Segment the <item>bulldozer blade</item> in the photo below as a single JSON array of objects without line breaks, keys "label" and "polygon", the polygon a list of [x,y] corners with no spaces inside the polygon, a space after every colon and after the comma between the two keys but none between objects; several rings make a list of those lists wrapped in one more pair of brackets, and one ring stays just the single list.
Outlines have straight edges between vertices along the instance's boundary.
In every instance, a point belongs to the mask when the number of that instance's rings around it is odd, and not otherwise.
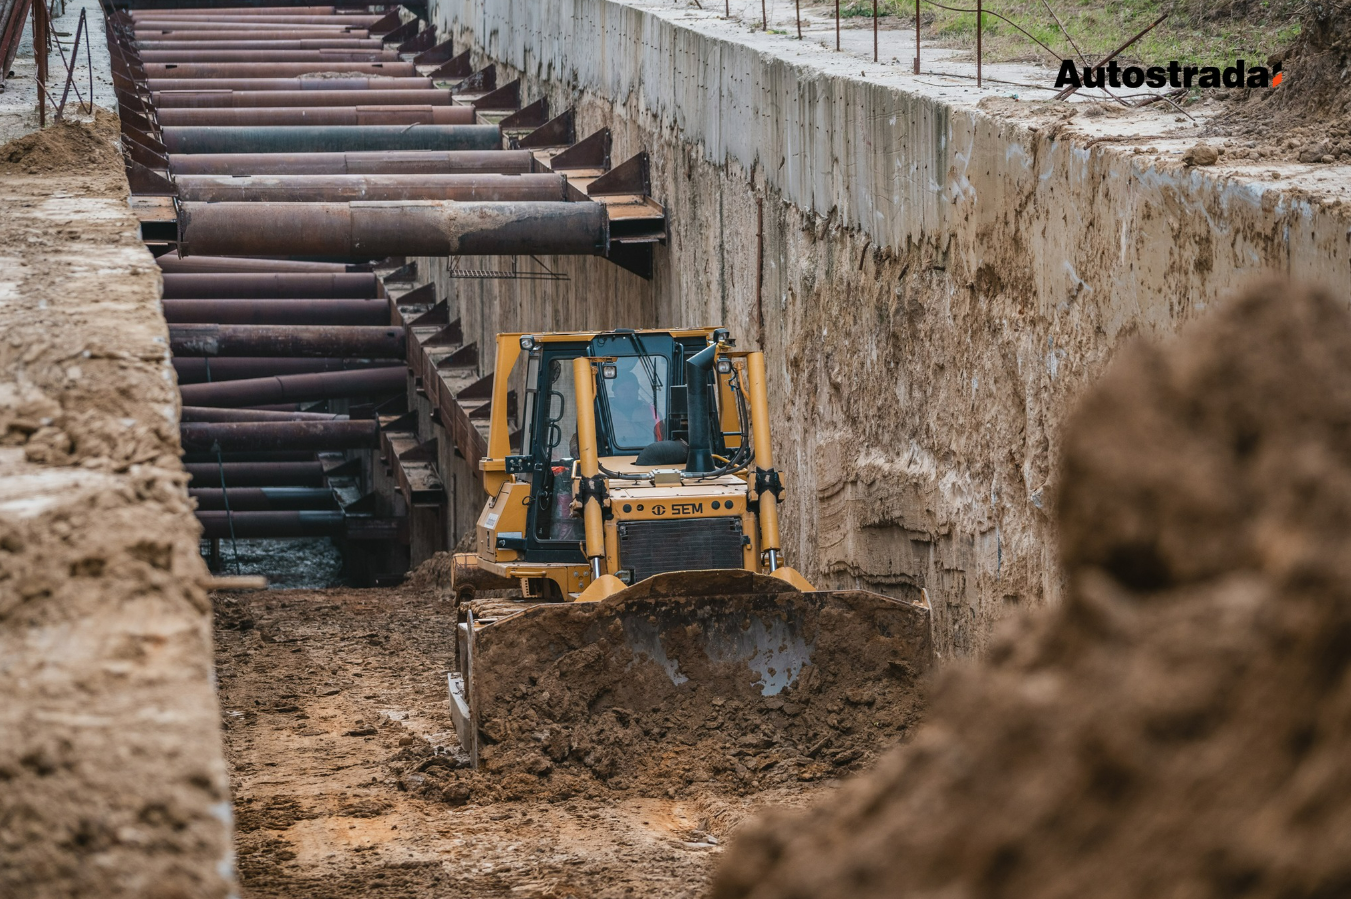
[{"label": "bulldozer blade", "polygon": [[777,697],[828,703],[852,686],[893,682],[900,671],[908,678],[925,672],[933,662],[929,607],[922,591],[914,587],[906,598],[896,599],[865,591],[802,591],[779,579],[736,570],[680,572],[656,576],[595,603],[537,603],[475,629],[472,618],[459,626],[459,674],[451,676],[453,711],[461,741],[475,763],[488,747],[531,738],[543,725],[555,730],[583,726],[611,708],[660,715],[664,708],[698,697],[755,704]]}]

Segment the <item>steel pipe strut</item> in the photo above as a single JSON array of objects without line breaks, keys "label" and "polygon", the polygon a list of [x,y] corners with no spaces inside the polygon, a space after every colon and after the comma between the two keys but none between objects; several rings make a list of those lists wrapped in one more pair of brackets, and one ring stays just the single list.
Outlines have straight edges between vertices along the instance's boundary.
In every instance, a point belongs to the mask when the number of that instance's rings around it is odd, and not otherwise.
[{"label": "steel pipe strut", "polygon": [[334,536],[342,534],[344,526],[344,513],[340,511],[246,511],[242,512],[198,511],[196,516],[203,529],[203,538],[227,538],[232,536],[243,539],[272,538],[288,538]]},{"label": "steel pipe strut", "polygon": [[501,148],[501,133],[497,125],[421,125],[414,127],[389,125],[342,126],[242,126],[166,127],[163,131],[165,145],[171,154],[218,153],[297,153],[402,150],[496,150]]},{"label": "steel pipe strut", "polygon": [[186,422],[180,424],[180,441],[184,451],[212,451],[217,445],[221,451],[257,450],[270,451],[332,451],[352,449],[372,449],[378,447],[378,423],[374,420],[343,421],[223,422]]},{"label": "steel pipe strut", "polygon": [[403,329],[389,326],[383,327],[256,325],[178,324],[170,327],[170,350],[175,357],[258,356],[320,357],[349,356],[372,358],[403,359],[405,355],[405,333]]},{"label": "steel pipe strut", "polygon": [[216,175],[410,175],[488,173],[512,174],[532,172],[533,155],[527,150],[489,150],[485,151],[425,151],[285,153],[210,153],[170,156],[169,167],[174,176],[199,174]]},{"label": "steel pipe strut", "polygon": [[563,255],[602,255],[608,251],[609,224],[604,205],[592,202],[558,203],[462,203],[451,201],[315,203],[182,203],[179,219],[179,252],[214,254],[273,253],[279,255],[347,257],[552,254]]},{"label": "steel pipe strut", "polygon": [[187,406],[182,408],[179,419],[183,422],[276,421],[326,421],[349,420],[350,416],[346,414],[292,411],[288,412],[256,409],[239,409]]},{"label": "steel pipe strut", "polygon": [[335,27],[306,26],[302,29],[278,28],[268,30],[228,28],[172,28],[138,32],[136,41],[215,42],[229,40],[290,40],[295,39],[318,40],[330,39],[347,40],[364,40],[373,38],[367,31],[360,29],[347,29]]},{"label": "steel pipe strut", "polygon": [[[334,6],[302,6],[254,7],[247,6],[235,7],[178,8],[171,10],[175,16],[207,17],[220,16],[246,18],[252,15],[333,15],[337,13]],[[165,9],[131,9],[125,11],[133,21],[164,16]]]},{"label": "steel pipe strut", "polygon": [[242,37],[217,40],[143,40],[135,43],[145,62],[144,53],[154,51],[278,50],[364,49],[371,50],[383,50],[385,45],[379,38],[348,38],[344,37],[255,40]]},{"label": "steel pipe strut", "polygon": [[464,106],[405,104],[401,105],[339,106],[165,108],[158,111],[159,122],[165,128],[214,126],[256,128],[276,126],[350,126],[473,125],[476,113],[472,107]]},{"label": "steel pipe strut", "polygon": [[219,487],[188,488],[189,497],[196,500],[198,510],[263,511],[282,511],[324,509],[335,509],[337,504],[332,490],[328,488],[298,487],[237,487],[223,489]]},{"label": "steel pipe strut", "polygon": [[183,79],[171,78],[146,80],[146,88],[153,94],[169,94],[179,91],[195,92],[224,90],[245,92],[298,91],[321,93],[334,91],[381,90],[413,90],[434,89],[431,78],[416,77],[357,76],[338,78],[319,77],[269,78]]},{"label": "steel pipe strut", "polygon": [[163,274],[163,296],[167,299],[192,298],[280,298],[284,297],[311,298],[373,298],[377,292],[376,276],[372,273],[270,273],[167,273]]},{"label": "steel pipe strut", "polygon": [[180,197],[184,201],[215,202],[338,202],[357,201],[448,200],[485,202],[564,201],[567,195],[565,177],[556,174],[498,175],[453,175],[424,175],[176,176]]},{"label": "steel pipe strut", "polygon": [[213,463],[184,463],[184,469],[189,475],[192,483],[204,486],[219,486],[223,477],[227,487],[244,486],[322,486],[324,478],[322,463],[315,461],[298,462],[226,462],[220,465]]},{"label": "steel pipe strut", "polygon": [[168,124],[162,117],[168,110],[179,109],[334,106],[398,106],[402,105],[449,106],[453,99],[452,93],[444,89],[414,89],[296,90],[183,90],[157,91],[152,94],[152,101],[159,112],[162,124]]},{"label": "steel pipe strut", "polygon": [[183,258],[172,252],[155,258],[157,264],[165,273],[261,273],[277,272],[310,273],[346,273],[352,271],[348,264],[257,258],[233,257],[199,257]]},{"label": "steel pipe strut", "polygon": [[132,31],[133,40],[166,39],[192,39],[203,34],[230,36],[257,39],[274,39],[302,37],[318,38],[328,36],[347,38],[368,38],[372,36],[367,29],[356,24],[348,25],[337,23],[251,23],[210,20],[155,20],[140,24]]},{"label": "steel pipe strut", "polygon": [[258,357],[178,357],[171,360],[180,385],[199,384],[325,372],[340,372],[394,367],[389,359]]},{"label": "steel pipe strut", "polygon": [[144,67],[146,78],[256,78],[293,77],[322,72],[359,73],[400,77],[410,77],[418,74],[412,62],[380,62],[315,61],[307,62],[250,63],[244,62],[192,63],[145,63]]},{"label": "steel pipe strut", "polygon": [[282,325],[380,326],[390,324],[389,301],[381,299],[192,299],[161,301],[165,318],[170,325],[185,324]]},{"label": "steel pipe strut", "polygon": [[206,406],[258,406],[276,403],[296,402],[405,392],[407,388],[407,373],[403,366],[350,371],[290,375],[188,385],[179,388],[183,404]]},{"label": "steel pipe strut", "polygon": [[364,62],[399,59],[398,53],[391,50],[362,48],[332,48],[304,50],[208,49],[187,51],[181,50],[147,50],[140,53],[142,63],[168,63],[185,64],[208,63],[259,63]]},{"label": "steel pipe strut", "polygon": [[311,15],[282,13],[241,16],[222,14],[212,16],[202,15],[181,16],[178,10],[161,10],[159,15],[150,15],[134,18],[133,25],[135,31],[160,27],[165,23],[174,24],[182,23],[193,24],[201,23],[245,27],[260,25],[321,25],[333,27],[363,27],[377,24],[384,16],[379,14],[327,14]]}]

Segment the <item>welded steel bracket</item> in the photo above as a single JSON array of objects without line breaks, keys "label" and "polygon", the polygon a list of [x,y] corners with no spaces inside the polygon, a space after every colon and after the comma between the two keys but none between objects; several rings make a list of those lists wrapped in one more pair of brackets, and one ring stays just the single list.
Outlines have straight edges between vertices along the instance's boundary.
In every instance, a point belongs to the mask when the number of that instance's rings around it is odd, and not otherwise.
[{"label": "welded steel bracket", "polygon": [[494,89],[480,97],[472,103],[474,109],[480,111],[507,110],[516,110],[520,108],[520,80],[516,79],[501,87]]},{"label": "welded steel bracket", "polygon": [[[575,113],[570,107],[559,115],[547,121],[528,134],[518,139],[513,138],[511,144],[514,149],[539,149],[553,147],[568,147],[576,142]],[[505,126],[505,120],[501,125]]]},{"label": "welded steel bracket", "polygon": [[[433,81],[455,79],[464,79],[474,74],[471,63],[471,51],[467,51],[447,60],[428,75]],[[427,53],[435,53],[435,49]]]},{"label": "welded steel bracket", "polygon": [[[441,65],[448,62],[454,57],[452,41],[446,40],[418,53],[412,60],[415,65]],[[468,53],[462,54],[466,58],[466,64]]]}]

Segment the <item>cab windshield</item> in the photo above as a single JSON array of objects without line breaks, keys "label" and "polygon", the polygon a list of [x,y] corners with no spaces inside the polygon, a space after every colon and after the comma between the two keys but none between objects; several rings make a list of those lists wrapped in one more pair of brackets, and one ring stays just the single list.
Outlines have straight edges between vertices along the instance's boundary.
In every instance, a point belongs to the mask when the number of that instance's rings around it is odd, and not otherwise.
[{"label": "cab windshield", "polygon": [[616,449],[638,451],[656,441],[665,439],[667,412],[668,361],[665,356],[646,355],[642,356],[622,356],[615,359],[616,376],[601,378],[612,430],[611,446]]}]

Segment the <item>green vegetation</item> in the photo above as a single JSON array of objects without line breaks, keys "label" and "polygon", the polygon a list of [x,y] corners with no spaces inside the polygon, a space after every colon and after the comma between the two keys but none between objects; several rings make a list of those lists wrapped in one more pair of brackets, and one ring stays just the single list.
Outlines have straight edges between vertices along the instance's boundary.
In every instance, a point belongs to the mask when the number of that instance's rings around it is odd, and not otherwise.
[{"label": "green vegetation", "polygon": [[[1299,33],[1298,15],[1304,0],[1121,0],[1046,0],[1085,56],[1095,62],[1146,27],[1168,8],[1174,9],[1171,16],[1119,57],[1123,63],[1164,64],[1173,59],[1192,64],[1222,66],[1242,57],[1251,64],[1264,62],[1272,54],[1287,46]],[[1025,34],[988,13],[1002,14],[1063,58],[1076,58],[1072,47],[1041,0],[984,0],[983,54],[987,61],[1034,60],[1051,63],[1050,55]],[[920,7],[925,39],[941,45],[975,48],[976,13],[941,9],[928,0],[921,0]],[[913,22],[914,0],[879,0],[902,18]],[[854,0],[847,15],[871,15],[871,0]],[[944,6],[974,10],[975,0],[942,0]]]}]

